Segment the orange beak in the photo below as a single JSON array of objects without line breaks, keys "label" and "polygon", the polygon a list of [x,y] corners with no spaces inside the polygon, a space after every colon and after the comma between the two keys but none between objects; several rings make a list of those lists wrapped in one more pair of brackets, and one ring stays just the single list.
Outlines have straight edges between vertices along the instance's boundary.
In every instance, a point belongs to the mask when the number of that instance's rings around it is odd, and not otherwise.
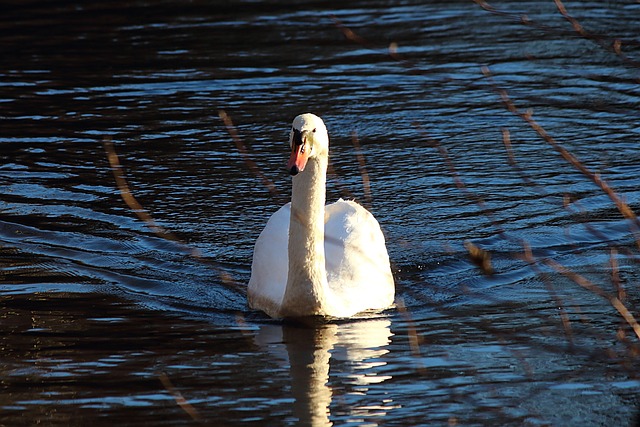
[{"label": "orange beak", "polygon": [[287,164],[287,169],[292,176],[294,176],[303,171],[307,163],[309,156],[309,150],[305,140],[299,144],[294,142],[290,158]]}]

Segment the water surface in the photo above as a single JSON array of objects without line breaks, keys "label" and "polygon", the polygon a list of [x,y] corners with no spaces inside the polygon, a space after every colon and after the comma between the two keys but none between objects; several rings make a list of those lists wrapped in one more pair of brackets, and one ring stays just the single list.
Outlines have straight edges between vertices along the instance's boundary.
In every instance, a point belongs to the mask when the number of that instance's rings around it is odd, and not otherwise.
[{"label": "water surface", "polygon": [[[599,187],[561,156],[542,136],[501,102],[503,88],[521,112],[530,109],[543,130],[610,185],[633,210],[639,208],[640,60],[636,2],[567,2],[566,8],[584,31],[580,35],[551,1],[505,2],[488,5],[471,2],[297,2],[208,4],[204,2],[111,2],[104,4],[32,1],[9,2],[0,22],[1,83],[0,241],[3,369],[0,423],[10,425],[242,425],[632,425],[638,404],[638,337],[612,304],[614,296],[638,318],[638,231]],[[290,179],[284,171],[291,118],[307,110],[324,117],[332,139],[328,198],[351,197],[368,206],[384,228],[397,286],[398,307],[375,317],[305,327],[274,322],[246,307],[243,285],[248,282],[253,243],[270,215],[288,200]],[[169,235],[153,231],[122,200],[102,143],[112,139],[132,194]],[[243,157],[218,112],[225,111],[259,172],[274,182],[277,193],[270,192]],[[494,275],[484,273],[472,260],[463,242],[469,241],[490,253]],[[507,131],[512,145],[514,164],[502,142]],[[580,277],[560,273],[550,259]],[[358,154],[366,160],[366,172],[359,167]]]}]

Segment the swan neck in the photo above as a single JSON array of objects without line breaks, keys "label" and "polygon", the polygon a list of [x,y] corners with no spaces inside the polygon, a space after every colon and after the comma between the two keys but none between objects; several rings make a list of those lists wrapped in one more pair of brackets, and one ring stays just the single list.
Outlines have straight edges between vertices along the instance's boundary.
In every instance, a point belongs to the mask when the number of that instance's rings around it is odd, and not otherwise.
[{"label": "swan neck", "polygon": [[290,317],[326,314],[327,298],[326,292],[327,286],[327,280],[325,266],[324,239],[324,218],[326,194],[326,174],[328,159],[326,155],[310,158],[303,172],[293,177],[288,252],[289,266],[287,284],[283,298],[282,311],[283,317]]}]

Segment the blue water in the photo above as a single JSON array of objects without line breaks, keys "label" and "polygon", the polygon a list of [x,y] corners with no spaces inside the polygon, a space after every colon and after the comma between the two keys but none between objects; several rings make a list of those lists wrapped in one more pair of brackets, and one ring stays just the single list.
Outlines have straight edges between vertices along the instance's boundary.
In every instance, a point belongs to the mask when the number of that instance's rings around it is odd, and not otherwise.
[{"label": "blue water", "polygon": [[[603,178],[631,209],[639,210],[640,60],[636,2],[565,2],[567,10],[586,32],[580,36],[551,1],[503,2],[484,7],[472,1],[436,2],[274,3],[244,2],[216,5],[199,2],[112,2],[105,4],[31,1],[7,4],[1,20],[0,127],[0,282],[2,370],[1,424],[12,425],[260,425],[581,425],[634,425],[640,392],[638,337],[611,301],[615,296],[636,320],[638,316],[639,236],[633,221],[626,219],[609,197],[501,101],[501,90],[590,171]],[[384,229],[397,287],[397,307],[376,317],[305,327],[278,323],[246,308],[244,290],[249,278],[253,243],[270,215],[288,200],[290,179],[284,170],[290,121],[306,110],[324,117],[331,137],[331,170],[328,181],[328,199],[353,198],[368,206]],[[154,231],[125,204],[114,179],[102,141],[112,139],[131,193],[164,231]],[[468,240],[489,253],[494,274],[486,274],[472,260],[463,242]],[[257,170],[249,168],[219,114],[225,110]],[[366,176],[357,165],[356,136],[366,163]],[[507,130],[512,145],[513,162],[502,140]],[[274,182],[276,193],[269,192],[260,174]],[[550,259],[578,275],[562,274]]]}]

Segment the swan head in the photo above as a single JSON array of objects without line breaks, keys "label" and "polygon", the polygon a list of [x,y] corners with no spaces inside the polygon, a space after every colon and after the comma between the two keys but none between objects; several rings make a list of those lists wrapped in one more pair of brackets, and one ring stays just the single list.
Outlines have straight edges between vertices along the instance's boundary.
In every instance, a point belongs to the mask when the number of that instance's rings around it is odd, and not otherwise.
[{"label": "swan head", "polygon": [[287,169],[290,174],[294,176],[303,171],[309,159],[315,157],[328,155],[328,150],[329,140],[326,126],[321,118],[311,113],[306,113],[297,116],[293,121],[289,140],[289,144],[291,149],[291,156],[287,165]]}]

